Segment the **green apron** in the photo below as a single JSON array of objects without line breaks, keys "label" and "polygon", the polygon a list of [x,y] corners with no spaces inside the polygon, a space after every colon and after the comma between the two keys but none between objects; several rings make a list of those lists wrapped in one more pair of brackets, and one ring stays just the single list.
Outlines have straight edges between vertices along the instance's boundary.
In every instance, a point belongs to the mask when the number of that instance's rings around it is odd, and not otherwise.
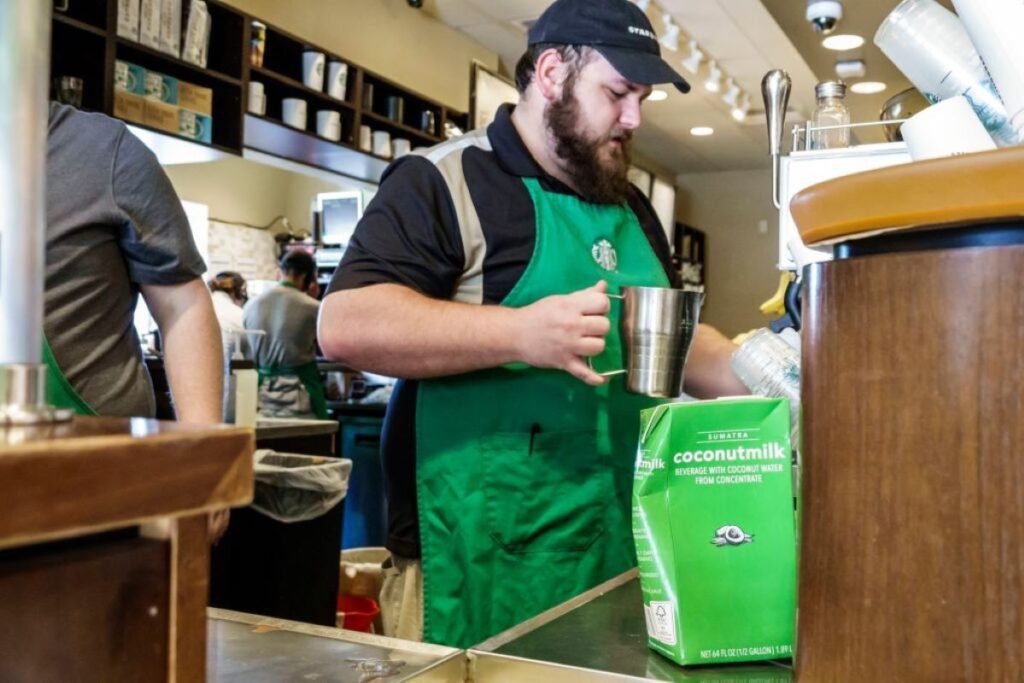
[{"label": "green apron", "polygon": [[[258,387],[262,387],[265,380],[272,377],[282,377],[293,376],[298,379],[309,396],[311,407],[317,418],[324,419],[328,417],[325,388],[315,361],[312,361],[301,365],[292,367],[274,365],[257,367],[258,377]],[[298,290],[298,287],[288,280],[282,280],[277,284],[282,287]]]},{"label": "green apron", "polygon": [[49,404],[55,407],[72,410],[77,415],[95,416],[97,414],[74,389],[62,372],[53,355],[51,348],[44,335],[43,340],[43,360],[47,368],[46,390]]},{"label": "green apron", "polygon": [[[595,389],[562,371],[518,364],[419,383],[416,424],[417,488],[424,589],[424,639],[429,642],[467,648],[635,566],[630,517],[632,473],[639,431],[639,411],[659,401],[625,392],[621,376]],[[536,179],[525,178],[525,183],[534,203],[537,233],[534,253],[523,275],[501,305],[520,308],[550,295],[571,293],[606,279],[611,293],[623,286],[669,286],[667,276],[633,212],[626,206],[596,206],[574,196],[544,192]],[[618,329],[620,303],[613,300],[606,351],[594,361],[599,371],[623,367]]]},{"label": "green apron", "polygon": [[313,411],[318,419],[326,419],[328,415],[324,385],[315,360],[308,363],[293,367],[277,366],[261,366],[257,368],[260,388],[266,379],[271,377],[290,376],[297,377],[308,394]]}]

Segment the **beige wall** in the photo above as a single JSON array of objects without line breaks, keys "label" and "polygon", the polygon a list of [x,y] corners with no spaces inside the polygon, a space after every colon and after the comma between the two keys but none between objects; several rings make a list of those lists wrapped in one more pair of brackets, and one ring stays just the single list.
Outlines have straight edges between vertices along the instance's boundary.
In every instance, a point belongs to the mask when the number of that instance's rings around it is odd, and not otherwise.
[{"label": "beige wall", "polygon": [[[684,174],[677,177],[677,220],[702,230],[707,234],[707,299],[703,320],[721,329],[728,337],[765,325],[771,320],[759,311],[759,306],[774,294],[778,283],[777,258],[777,213],[771,201],[771,170],[756,170],[697,174]],[[762,232],[762,221],[766,222],[766,231]]]},{"label": "beige wall", "polygon": [[284,212],[292,174],[287,172],[239,158],[232,157],[214,162],[168,166],[165,170],[181,199],[205,204],[209,207],[211,219],[233,223],[243,223],[256,226],[265,225]]},{"label": "beige wall", "polygon": [[498,54],[422,12],[409,7],[406,0],[225,0],[228,4],[333,52],[414,91],[462,111],[468,111],[470,63],[475,58],[494,70],[498,68]]},{"label": "beige wall", "polygon": [[238,158],[230,158],[214,162],[171,166],[164,168],[180,198],[207,205],[211,219],[222,222],[258,226],[268,225],[279,215],[287,216],[295,231],[312,233],[310,203],[317,193],[353,189],[343,184],[279,169],[252,161]]}]

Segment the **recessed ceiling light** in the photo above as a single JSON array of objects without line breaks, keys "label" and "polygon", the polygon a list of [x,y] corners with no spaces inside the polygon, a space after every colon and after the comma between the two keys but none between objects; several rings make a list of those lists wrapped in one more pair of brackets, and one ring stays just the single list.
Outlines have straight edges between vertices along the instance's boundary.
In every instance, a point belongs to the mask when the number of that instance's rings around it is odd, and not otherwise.
[{"label": "recessed ceiling light", "polygon": [[714,133],[714,129],[710,127],[702,126],[690,128],[691,135],[699,137],[709,136]]},{"label": "recessed ceiling light", "polygon": [[664,90],[660,89],[653,89],[647,100],[654,102],[665,100],[668,98],[668,92]]},{"label": "recessed ceiling light", "polygon": [[827,49],[839,51],[851,50],[861,47],[865,42],[864,38],[858,35],[850,34],[841,34],[839,35],[829,36],[822,41],[822,45]]},{"label": "recessed ceiling light", "polygon": [[850,85],[850,90],[855,93],[862,94],[874,94],[886,90],[887,86],[884,82],[864,81]]}]

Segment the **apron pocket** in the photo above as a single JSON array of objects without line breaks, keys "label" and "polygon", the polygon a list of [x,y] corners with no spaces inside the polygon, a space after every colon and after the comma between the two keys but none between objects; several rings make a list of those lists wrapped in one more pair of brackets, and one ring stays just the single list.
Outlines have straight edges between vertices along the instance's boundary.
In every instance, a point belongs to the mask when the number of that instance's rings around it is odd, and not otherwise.
[{"label": "apron pocket", "polygon": [[481,456],[485,459],[483,484],[488,528],[492,539],[510,553],[561,552],[580,552],[588,549],[604,531],[605,510],[614,491],[613,476],[605,455],[597,452],[595,431],[498,433],[481,436]]}]

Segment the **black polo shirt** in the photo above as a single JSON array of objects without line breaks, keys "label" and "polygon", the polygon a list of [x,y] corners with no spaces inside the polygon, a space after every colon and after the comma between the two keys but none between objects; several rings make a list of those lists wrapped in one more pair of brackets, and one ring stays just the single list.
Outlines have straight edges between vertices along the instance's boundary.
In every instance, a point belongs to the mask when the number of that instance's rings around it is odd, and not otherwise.
[{"label": "black polo shirt", "polygon": [[[426,157],[411,154],[392,164],[385,173],[378,193],[369,203],[326,293],[384,283],[404,285],[433,298],[451,300],[465,265],[465,254],[451,194],[437,167]],[[537,178],[545,191],[573,195],[575,191],[545,172],[533,159],[511,121],[512,106],[504,106],[486,132],[492,150],[472,146],[465,149],[462,161],[467,187],[479,217],[486,246],[483,264],[483,304],[498,304],[509,294],[525,271],[533,254],[536,232],[534,205],[522,178]],[[388,497],[388,550],[405,557],[419,557],[420,549],[416,495],[415,416],[417,382],[404,379],[397,384],[385,420],[381,451]],[[670,249],[659,219],[645,196],[636,189],[628,202],[671,279]]]}]

